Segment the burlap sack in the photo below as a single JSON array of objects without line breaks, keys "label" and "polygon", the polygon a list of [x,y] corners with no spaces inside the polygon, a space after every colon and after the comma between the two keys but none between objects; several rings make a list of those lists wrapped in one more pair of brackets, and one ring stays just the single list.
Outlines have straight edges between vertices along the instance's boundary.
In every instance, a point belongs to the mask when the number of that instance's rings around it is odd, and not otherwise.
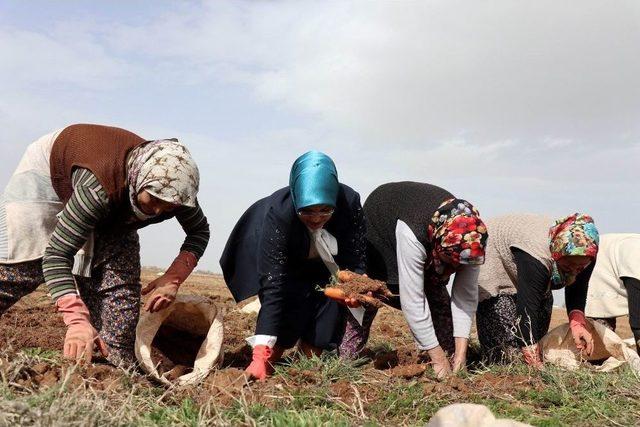
[{"label": "burlap sack", "polygon": [[[608,372],[628,364],[636,374],[640,374],[640,356],[633,350],[614,332],[599,323],[588,320],[587,328],[593,336],[594,342],[594,352],[589,356],[582,356],[574,343],[568,323],[558,326],[546,334],[540,342],[544,361],[569,369],[575,369],[582,365],[590,367],[598,371]],[[605,360],[601,365],[594,365],[583,362],[588,361],[600,361]]]},{"label": "burlap sack", "polygon": [[427,427],[523,427],[531,427],[531,425],[508,419],[497,419],[486,406],[477,404],[463,403],[459,403],[449,405],[440,409],[428,422]]},{"label": "burlap sack", "polygon": [[200,296],[194,295],[178,295],[176,300],[167,308],[155,313],[151,313],[142,310],[136,331],[135,355],[143,370],[167,386],[173,383],[158,373],[151,356],[151,344],[162,324],[167,325],[177,329],[187,331],[193,334],[206,336],[197,354],[192,372],[177,378],[176,383],[180,385],[191,385],[196,384],[205,378],[222,360],[223,324],[223,313],[213,303]]}]

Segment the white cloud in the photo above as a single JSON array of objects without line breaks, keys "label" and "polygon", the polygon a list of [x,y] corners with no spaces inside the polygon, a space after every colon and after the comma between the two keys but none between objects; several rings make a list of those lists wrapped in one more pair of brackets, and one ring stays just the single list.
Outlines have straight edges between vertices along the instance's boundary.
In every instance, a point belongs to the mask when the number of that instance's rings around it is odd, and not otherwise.
[{"label": "white cloud", "polygon": [[366,2],[344,3],[269,2],[261,3],[210,2],[163,17],[148,27],[119,27],[111,39],[113,46],[157,58],[187,61],[200,78],[221,78],[248,83],[262,98],[317,115],[330,126],[348,130],[372,143],[384,144],[431,145],[458,137],[482,144],[514,138],[526,143],[573,139],[585,143],[623,143],[637,139],[640,132],[640,55],[640,3],[629,1],[616,2],[586,1],[578,8],[569,3],[542,1],[525,3],[501,1],[489,3],[467,2]]}]

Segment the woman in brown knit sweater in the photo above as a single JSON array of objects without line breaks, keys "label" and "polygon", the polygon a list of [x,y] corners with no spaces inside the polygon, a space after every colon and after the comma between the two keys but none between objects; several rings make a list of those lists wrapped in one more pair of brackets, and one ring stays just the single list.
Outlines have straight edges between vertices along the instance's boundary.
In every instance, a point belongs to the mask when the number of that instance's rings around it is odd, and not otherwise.
[{"label": "woman in brown knit sweater", "polygon": [[130,365],[136,360],[133,350],[140,303],[140,259],[137,229],[176,216],[187,235],[178,255],[164,275],[151,282],[141,293],[151,293],[144,308],[150,311],[162,310],[174,300],[179,286],[190,274],[209,242],[209,225],[196,200],[199,183],[198,169],[188,150],[176,140],[147,141],[128,131],[114,127],[80,124],[46,135],[30,145],[0,199],[0,315],[21,298],[45,281],[67,328],[64,344],[64,355],[69,358],[91,360],[95,346],[114,364]]}]

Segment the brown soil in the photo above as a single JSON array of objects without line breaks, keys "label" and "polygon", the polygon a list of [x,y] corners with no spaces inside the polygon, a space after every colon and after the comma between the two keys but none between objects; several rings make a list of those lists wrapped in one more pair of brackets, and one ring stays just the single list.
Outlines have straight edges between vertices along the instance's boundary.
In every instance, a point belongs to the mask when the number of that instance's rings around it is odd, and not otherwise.
[{"label": "brown soil", "polygon": [[40,305],[26,308],[25,304],[16,304],[0,317],[0,347],[17,349],[37,347],[48,350],[58,350],[62,348],[66,329],[61,317],[54,311],[54,307],[49,300],[47,305]]},{"label": "brown soil", "polygon": [[236,400],[242,395],[243,389],[249,385],[247,376],[242,369],[235,368],[229,368],[220,370],[213,372],[198,389],[195,397],[197,401],[204,401],[214,397],[216,401],[223,404],[229,404]]},{"label": "brown soil", "polygon": [[251,362],[252,356],[251,347],[247,344],[246,339],[254,334],[257,316],[256,314],[249,314],[243,313],[237,310],[229,310],[224,316],[224,342],[223,346],[224,352],[224,358],[223,367],[245,368]]},{"label": "brown soil", "polygon": [[[16,372],[12,373],[13,378],[8,378],[20,389],[32,390],[62,385],[68,388],[90,387],[96,390],[123,390],[127,387],[123,381],[125,375],[123,371],[110,365],[99,364],[81,365],[64,364],[63,366],[45,362],[40,362],[30,366],[23,366]],[[147,385],[151,384],[142,377],[135,377],[136,381]]]}]

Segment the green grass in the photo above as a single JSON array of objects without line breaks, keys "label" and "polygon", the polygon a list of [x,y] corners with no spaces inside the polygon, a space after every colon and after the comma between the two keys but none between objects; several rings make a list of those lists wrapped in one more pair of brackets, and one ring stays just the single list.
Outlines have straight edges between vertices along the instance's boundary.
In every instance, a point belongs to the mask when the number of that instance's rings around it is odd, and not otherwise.
[{"label": "green grass", "polygon": [[[157,426],[244,425],[296,426],[373,425],[424,425],[438,409],[452,403],[467,402],[487,405],[498,418],[511,418],[538,426],[583,425],[587,426],[636,425],[640,424],[640,382],[629,369],[614,373],[597,373],[586,369],[570,372],[550,367],[541,372],[531,371],[524,365],[490,366],[460,376],[469,389],[461,391],[450,387],[426,393],[428,387],[439,386],[428,377],[409,380],[389,377],[386,372],[373,370],[370,364],[362,366],[363,361],[345,362],[329,355],[311,358],[295,357],[277,368],[273,379],[257,388],[257,397],[249,393],[225,404],[213,398],[204,401],[193,398],[177,390],[167,392],[163,389],[140,384],[134,377],[125,376],[120,380],[123,387],[117,391],[104,391],[87,388],[56,387],[34,391],[22,389],[14,384],[17,372],[40,362],[59,363],[59,353],[28,349],[3,360],[0,387],[0,425],[74,425]],[[479,387],[487,373],[499,378],[533,378],[536,387],[515,386],[509,383],[502,387]],[[340,398],[334,391],[337,382],[359,391]]]}]

